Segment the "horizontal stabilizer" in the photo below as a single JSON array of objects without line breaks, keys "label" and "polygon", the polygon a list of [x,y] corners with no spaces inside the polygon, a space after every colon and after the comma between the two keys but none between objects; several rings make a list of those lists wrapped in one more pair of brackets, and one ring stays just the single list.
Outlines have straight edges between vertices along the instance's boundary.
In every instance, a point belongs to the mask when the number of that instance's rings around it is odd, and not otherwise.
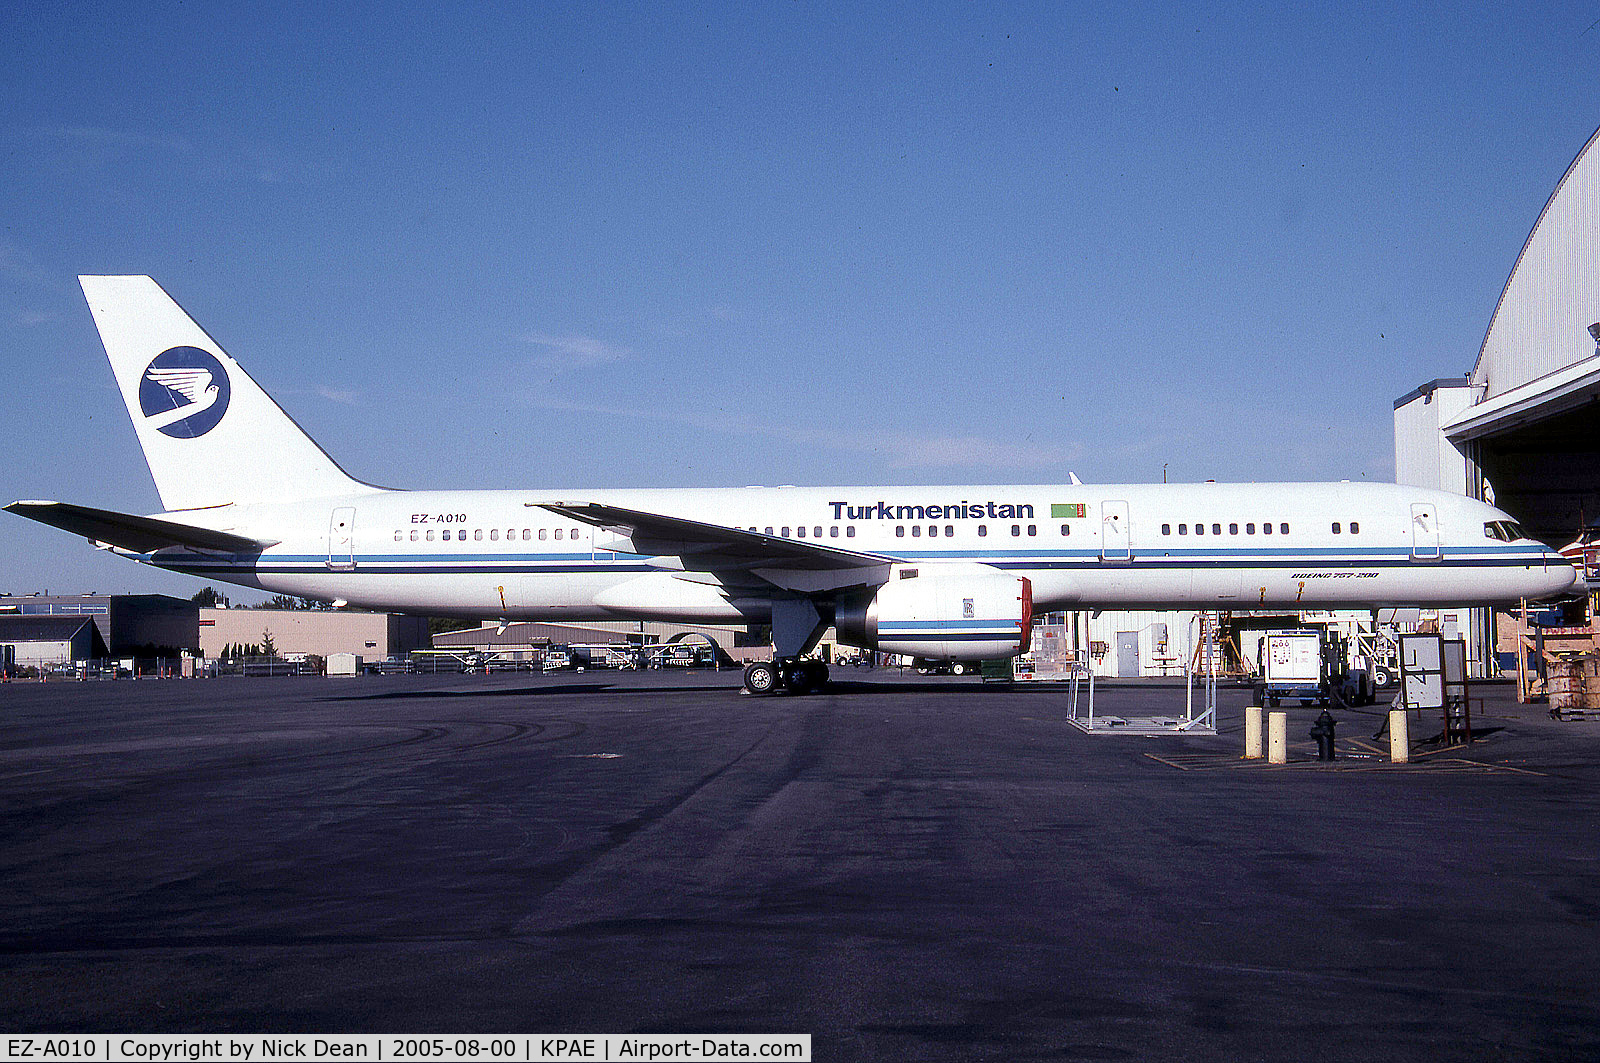
[{"label": "horizontal stabilizer", "polygon": [[257,553],[276,544],[216,530],[178,523],[158,518],[132,515],[58,502],[23,500],[4,506],[5,510],[72,533],[84,535],[90,540],[138,553],[150,553],[163,548],[177,547],[233,553]]}]

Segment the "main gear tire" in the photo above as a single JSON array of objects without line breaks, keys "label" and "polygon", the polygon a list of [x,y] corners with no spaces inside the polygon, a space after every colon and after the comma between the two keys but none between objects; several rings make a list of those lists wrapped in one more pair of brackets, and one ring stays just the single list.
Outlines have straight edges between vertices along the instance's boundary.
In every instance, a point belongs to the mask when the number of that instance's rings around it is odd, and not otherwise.
[{"label": "main gear tire", "polygon": [[744,673],[744,688],[752,694],[760,696],[771,695],[780,689],[781,682],[779,668],[773,662],[754,662],[747,666]]}]

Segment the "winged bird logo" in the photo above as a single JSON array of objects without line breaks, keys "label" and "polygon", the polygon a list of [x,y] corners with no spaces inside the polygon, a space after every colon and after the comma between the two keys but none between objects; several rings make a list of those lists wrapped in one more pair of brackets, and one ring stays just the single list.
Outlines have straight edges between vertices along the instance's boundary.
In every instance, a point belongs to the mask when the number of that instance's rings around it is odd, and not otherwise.
[{"label": "winged bird logo", "polygon": [[140,405],[150,427],[174,438],[196,438],[208,432],[219,423],[227,407],[230,391],[227,373],[219,361],[210,353],[194,347],[175,347],[162,352],[149,364],[141,378],[139,388]]}]

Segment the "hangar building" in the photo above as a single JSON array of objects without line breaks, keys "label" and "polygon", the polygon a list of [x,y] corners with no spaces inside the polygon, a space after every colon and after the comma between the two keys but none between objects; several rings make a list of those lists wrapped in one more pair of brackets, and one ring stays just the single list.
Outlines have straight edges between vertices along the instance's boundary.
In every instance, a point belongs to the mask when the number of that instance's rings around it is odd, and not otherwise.
[{"label": "hangar building", "polygon": [[[1399,483],[1446,489],[1491,502],[1513,515],[1534,537],[1558,549],[1575,539],[1585,526],[1600,522],[1600,304],[1600,134],[1596,133],[1577,155],[1539,215],[1495,307],[1472,370],[1463,377],[1431,381],[1396,401],[1394,410],[1396,478]],[[1472,656],[1484,660],[1489,647],[1482,644]],[[1489,626],[1479,624],[1480,640]]]},{"label": "hangar building", "polygon": [[[37,595],[0,597],[0,615],[31,616],[91,617],[105,651],[99,657],[177,657],[182,650],[194,651],[199,645],[199,607],[192,601],[164,595],[87,595],[49,596]],[[73,657],[78,660],[94,658]]]}]

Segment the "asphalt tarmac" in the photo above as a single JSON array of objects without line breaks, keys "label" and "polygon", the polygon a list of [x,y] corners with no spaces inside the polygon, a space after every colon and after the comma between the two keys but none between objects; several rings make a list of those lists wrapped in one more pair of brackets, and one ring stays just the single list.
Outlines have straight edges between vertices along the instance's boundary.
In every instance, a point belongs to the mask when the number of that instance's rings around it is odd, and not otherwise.
[{"label": "asphalt tarmac", "polygon": [[[1291,709],[1289,767],[1241,762],[1243,691],[1224,690],[1217,737],[1091,737],[1064,724],[1064,691],[847,670],[833,693],[803,698],[741,697],[736,673],[528,675],[13,684],[0,688],[0,1025],[9,1031],[198,1032],[810,1032],[817,1060],[1356,1060],[1600,1059],[1600,724],[1559,724],[1490,687],[1476,721],[1497,730],[1465,752],[1432,752],[1410,767],[1389,766],[1365,744],[1378,718],[1342,714],[1336,763],[1312,763],[1311,709]],[[1101,686],[1098,713],[1181,713],[1181,686]]]}]

